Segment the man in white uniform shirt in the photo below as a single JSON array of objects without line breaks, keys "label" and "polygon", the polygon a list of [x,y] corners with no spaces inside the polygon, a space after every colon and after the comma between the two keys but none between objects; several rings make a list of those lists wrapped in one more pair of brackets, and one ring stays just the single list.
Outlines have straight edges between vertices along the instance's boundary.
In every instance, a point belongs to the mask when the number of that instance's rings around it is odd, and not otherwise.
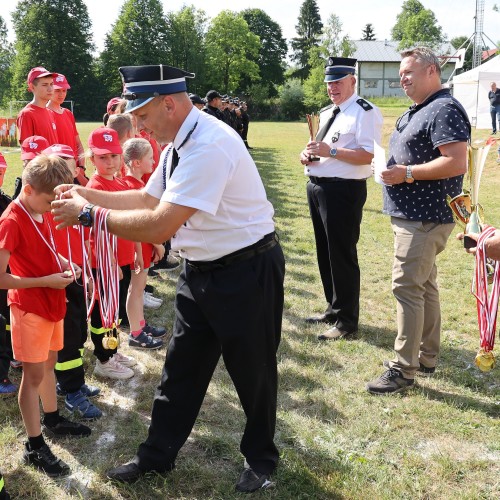
[{"label": "man in white uniform shirt", "polygon": [[320,110],[320,129],[315,140],[309,142],[299,156],[309,180],[307,187],[307,196],[315,235],[318,264],[327,306],[323,314],[305,319],[309,323],[325,323],[332,326],[319,336],[319,340],[335,340],[355,335],[358,329],[359,315],[360,274],[357,256],[357,248],[363,207],[367,196],[366,179],[370,176],[375,140],[380,144],[382,121],[382,115],[374,105],[359,97],[355,92],[356,80],[354,75],[356,59],[329,57],[325,72],[325,81],[332,104]]},{"label": "man in white uniform shirt", "polygon": [[237,491],[249,492],[272,485],[269,479],[278,462],[278,451],[274,443],[277,390],[276,352],[280,341],[283,298],[284,258],[274,230],[273,211],[254,163],[237,133],[222,122],[194,108],[186,92],[186,78],[195,76],[167,65],[120,67],[125,88],[124,97],[129,100],[127,110],[135,116],[139,129],[143,129],[161,143],[170,143],[161,156],[159,166],[143,190],[118,193],[102,192],[66,186],[59,188],[65,198],[54,204],[54,214],[61,225],[74,225],[77,215],[80,222],[91,224],[95,210],[88,202],[113,209],[107,217],[108,229],[114,234],[134,241],[161,242],[171,238],[172,247],[186,260],[178,282],[175,304],[176,317],[161,380],[154,399],[149,434],[132,461],[108,472],[108,478],[130,483],[150,471],[166,472],[173,468],[177,454],[191,432],[214,370],[221,355],[237,390],[246,418],[246,425],[240,447],[245,459],[245,467],[236,486]]}]

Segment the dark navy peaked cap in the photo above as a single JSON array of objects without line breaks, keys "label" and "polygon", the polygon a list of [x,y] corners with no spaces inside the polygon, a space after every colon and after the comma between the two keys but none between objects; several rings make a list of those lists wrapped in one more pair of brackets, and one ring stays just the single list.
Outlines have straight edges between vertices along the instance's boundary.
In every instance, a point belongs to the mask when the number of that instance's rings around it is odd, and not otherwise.
[{"label": "dark navy peaked cap", "polygon": [[324,82],[336,81],[344,78],[349,75],[355,75],[355,66],[357,62],[357,59],[351,58],[333,57],[329,57],[327,61],[327,65],[325,67],[325,77]]},{"label": "dark navy peaked cap", "polygon": [[186,78],[194,78],[195,75],[178,68],[165,65],[148,65],[146,66],[127,66],[119,68],[124,87],[122,97],[128,100],[126,112],[131,112],[143,106],[157,96],[185,92],[187,89]]}]

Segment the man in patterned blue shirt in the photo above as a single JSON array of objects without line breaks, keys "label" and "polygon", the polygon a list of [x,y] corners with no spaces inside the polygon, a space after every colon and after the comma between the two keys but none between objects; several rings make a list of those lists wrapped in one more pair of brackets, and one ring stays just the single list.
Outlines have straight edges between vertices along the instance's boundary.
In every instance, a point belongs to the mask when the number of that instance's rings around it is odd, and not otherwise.
[{"label": "man in patterned blue shirt", "polygon": [[395,343],[395,358],[383,363],[387,370],[380,377],[367,384],[367,390],[374,394],[387,394],[401,391],[413,385],[415,374],[429,375],[434,373],[439,351],[441,318],[437,276],[436,257],[444,248],[454,226],[452,214],[446,202],[447,195],[453,197],[461,192],[463,176],[467,168],[467,143],[470,137],[470,125],[465,111],[458,101],[451,96],[449,90],[442,88],[440,67],[438,58],[427,48],[417,48],[403,52],[399,75],[405,94],[415,103],[399,118],[390,140],[388,170],[382,173],[384,184],[384,213],[390,215],[395,241],[395,252],[393,268],[393,292],[397,302],[398,333]]}]

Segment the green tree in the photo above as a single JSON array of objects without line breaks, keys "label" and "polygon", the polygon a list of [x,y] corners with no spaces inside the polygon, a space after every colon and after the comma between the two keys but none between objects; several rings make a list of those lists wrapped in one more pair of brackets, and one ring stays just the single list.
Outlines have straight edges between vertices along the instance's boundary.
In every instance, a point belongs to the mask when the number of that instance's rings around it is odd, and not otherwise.
[{"label": "green tree", "polygon": [[[464,63],[463,67],[457,71],[458,74],[462,72],[470,70],[472,68],[473,46],[474,44],[470,43],[466,51]],[[465,36],[461,36],[450,39],[450,44],[456,49],[458,49],[468,41],[469,37]],[[467,46],[465,44],[464,48]]]},{"label": "green tree", "polygon": [[271,96],[277,96],[277,91],[276,86],[284,82],[285,60],[288,50],[286,41],[282,35],[282,30],[280,25],[271,19],[269,15],[260,9],[247,9],[241,12],[241,14],[247,23],[251,32],[259,36],[261,45],[259,51],[258,56],[255,60],[260,69],[261,84],[268,86],[268,94]]},{"label": "green tree", "polygon": [[398,46],[399,50],[412,47],[420,44],[424,44],[432,48],[436,48],[444,42],[444,36],[442,32],[442,28],[437,24],[437,20],[432,10],[425,8],[419,0],[406,0],[402,6],[402,11],[398,14],[396,22],[391,31],[392,39],[400,42]]},{"label": "green tree", "polygon": [[318,46],[323,26],[319,12],[318,6],[315,0],[305,0],[301,6],[296,31],[298,36],[292,39],[291,44],[293,51],[291,59],[297,63],[298,68],[293,74],[298,77],[303,81],[308,77],[310,69],[309,60],[311,48]]},{"label": "green tree", "polygon": [[14,54],[13,47],[8,41],[8,31],[4,20],[0,15],[0,103],[6,104],[3,97],[6,97],[10,86],[12,65]]},{"label": "green tree", "polygon": [[284,85],[279,88],[279,117],[289,120],[298,120],[304,115],[304,106],[303,101],[304,97],[304,93],[301,81],[297,78],[293,78],[286,81]]},{"label": "green tree", "polygon": [[239,14],[225,9],[211,21],[206,37],[206,50],[208,81],[211,87],[226,93],[236,91],[241,80],[244,77],[253,82],[259,80],[259,67],[255,61],[258,56],[260,45],[259,37],[251,32],[245,19]]},{"label": "green tree", "polygon": [[95,77],[91,71],[92,65],[92,27],[87,8],[83,0],[21,0],[12,15],[14,29],[16,34],[15,55],[12,68],[11,98],[22,100],[30,100],[31,96],[26,89],[26,77],[31,67],[44,66],[49,70],[65,74],[71,86],[70,98],[76,100],[75,115],[87,118],[92,112],[92,104],[94,97],[91,92],[95,87]]},{"label": "green tree", "polygon": [[121,94],[122,84],[118,71],[119,66],[157,64],[161,63],[168,64],[173,60],[168,44],[168,35],[169,27],[163,12],[162,3],[158,0],[126,0],[121,9],[118,19],[105,39],[105,48],[98,59],[99,76],[104,84],[107,98]]},{"label": "green tree", "polygon": [[329,103],[330,101],[325,90],[324,73],[325,61],[329,56],[348,57],[352,55],[355,50],[355,46],[348,35],[342,35],[342,23],[339,17],[331,13],[323,29],[320,41],[320,46],[311,48],[309,62],[311,69],[309,76],[303,85],[304,95],[304,105],[310,112],[319,109]]},{"label": "green tree", "polygon": [[167,43],[171,56],[171,63],[172,65],[186,70],[195,73],[196,77],[188,82],[191,92],[198,93],[205,89],[205,76],[206,72],[205,49],[205,34],[207,26],[207,18],[206,13],[202,10],[197,9],[192,6],[184,6],[179,12],[171,12],[167,14],[167,22],[169,26],[167,37]]},{"label": "green tree", "polygon": [[372,24],[368,22],[368,25],[367,23],[362,31],[362,40],[370,41],[375,40],[376,40],[374,29]]}]

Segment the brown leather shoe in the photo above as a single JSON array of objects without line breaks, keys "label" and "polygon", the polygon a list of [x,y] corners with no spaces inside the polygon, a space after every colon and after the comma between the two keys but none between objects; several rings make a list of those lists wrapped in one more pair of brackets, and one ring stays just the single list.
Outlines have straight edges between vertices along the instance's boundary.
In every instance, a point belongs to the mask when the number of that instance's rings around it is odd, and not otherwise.
[{"label": "brown leather shoe", "polygon": [[355,336],[357,332],[357,331],[350,332],[346,332],[341,330],[336,327],[333,327],[328,330],[322,334],[321,333],[318,337],[319,340],[338,340],[344,338],[351,338]]},{"label": "brown leather shoe", "polygon": [[308,324],[317,324],[321,323],[330,324],[335,324],[336,320],[335,316],[333,314],[323,313],[323,314],[306,318],[305,321]]}]

